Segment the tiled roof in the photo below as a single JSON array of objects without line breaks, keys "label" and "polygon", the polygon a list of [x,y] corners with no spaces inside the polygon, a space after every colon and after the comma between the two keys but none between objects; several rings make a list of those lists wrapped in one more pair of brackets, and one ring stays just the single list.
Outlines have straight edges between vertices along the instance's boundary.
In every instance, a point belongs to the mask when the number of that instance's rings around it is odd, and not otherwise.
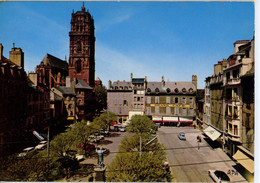
[{"label": "tiled roof", "polygon": [[60,59],[47,53],[45,57],[43,59],[41,63],[43,65],[49,65],[49,66],[64,70],[66,70],[67,72],[68,68],[68,64],[67,62]]}]

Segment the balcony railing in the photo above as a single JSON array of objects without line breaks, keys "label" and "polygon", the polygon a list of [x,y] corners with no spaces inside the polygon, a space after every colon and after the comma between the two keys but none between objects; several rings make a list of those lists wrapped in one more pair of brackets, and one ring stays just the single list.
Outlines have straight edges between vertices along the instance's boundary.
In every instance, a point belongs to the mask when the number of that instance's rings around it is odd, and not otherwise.
[{"label": "balcony railing", "polygon": [[241,82],[240,78],[233,78],[231,79],[227,79],[225,83],[228,84],[239,84]]}]

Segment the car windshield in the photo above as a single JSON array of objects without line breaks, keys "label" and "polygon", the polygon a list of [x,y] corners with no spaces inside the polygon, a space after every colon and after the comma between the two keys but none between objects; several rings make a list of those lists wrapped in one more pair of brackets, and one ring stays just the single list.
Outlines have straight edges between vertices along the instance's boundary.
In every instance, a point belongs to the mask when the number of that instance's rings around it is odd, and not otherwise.
[{"label": "car windshield", "polygon": [[221,180],[229,181],[230,180],[226,173],[225,173],[221,171],[215,171],[215,175],[219,178],[221,178]]}]

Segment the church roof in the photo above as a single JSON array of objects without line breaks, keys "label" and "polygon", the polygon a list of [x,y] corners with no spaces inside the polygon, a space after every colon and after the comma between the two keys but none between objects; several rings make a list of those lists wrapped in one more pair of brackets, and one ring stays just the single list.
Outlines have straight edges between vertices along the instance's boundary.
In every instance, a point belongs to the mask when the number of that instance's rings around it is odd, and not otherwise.
[{"label": "church roof", "polygon": [[61,94],[74,95],[75,95],[75,93],[73,89],[74,88],[69,87],[61,86],[60,87],[56,87],[56,89],[57,89],[61,92],[63,93]]},{"label": "church roof", "polygon": [[89,89],[92,89],[84,80],[76,78],[76,83],[75,88]]},{"label": "church roof", "polygon": [[68,71],[68,64],[67,62],[60,59],[54,56],[47,53],[43,59],[41,63],[41,65],[46,65],[52,67],[53,67],[64,70]]}]

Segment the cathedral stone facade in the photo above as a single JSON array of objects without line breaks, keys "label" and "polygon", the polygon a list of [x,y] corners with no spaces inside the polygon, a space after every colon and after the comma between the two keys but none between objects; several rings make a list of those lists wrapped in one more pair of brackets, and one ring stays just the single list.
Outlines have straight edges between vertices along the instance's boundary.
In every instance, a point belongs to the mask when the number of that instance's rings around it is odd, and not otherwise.
[{"label": "cathedral stone facade", "polygon": [[71,21],[71,31],[69,32],[70,40],[70,46],[69,69],[69,75],[72,81],[75,77],[76,78],[84,80],[89,86],[94,87],[95,85],[95,63],[94,59],[95,51],[95,45],[94,26],[94,22],[93,18],[89,12],[85,10],[84,3],[80,11],[77,11],[75,14],[73,10]]}]

